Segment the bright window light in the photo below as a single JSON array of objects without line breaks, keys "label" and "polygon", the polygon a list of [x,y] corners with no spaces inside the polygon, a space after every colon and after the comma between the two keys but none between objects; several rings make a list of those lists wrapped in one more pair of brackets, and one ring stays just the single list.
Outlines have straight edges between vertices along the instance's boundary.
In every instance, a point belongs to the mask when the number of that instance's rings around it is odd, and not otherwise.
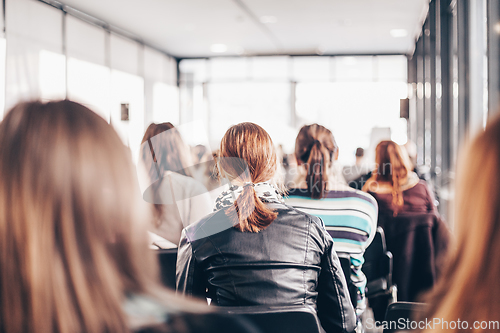
[{"label": "bright window light", "polygon": [[212,52],[217,53],[223,53],[227,51],[227,46],[224,44],[212,44],[210,48]]},{"label": "bright window light", "polygon": [[408,31],[405,29],[394,29],[390,30],[391,37],[397,38],[406,37],[408,35]]}]

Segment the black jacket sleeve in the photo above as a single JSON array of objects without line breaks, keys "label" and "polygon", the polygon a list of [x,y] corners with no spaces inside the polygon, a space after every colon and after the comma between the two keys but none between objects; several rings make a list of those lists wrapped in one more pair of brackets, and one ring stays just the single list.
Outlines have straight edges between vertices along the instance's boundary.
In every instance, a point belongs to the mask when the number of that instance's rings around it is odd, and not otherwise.
[{"label": "black jacket sleeve", "polygon": [[318,295],[317,302],[318,316],[323,327],[327,333],[334,332],[354,332],[356,325],[356,316],[353,308],[344,274],[338,257],[333,247],[333,240],[329,237],[324,236],[326,247],[324,253],[321,259],[321,270],[318,283]]},{"label": "black jacket sleeve", "polygon": [[192,296],[204,298],[205,296],[205,284],[200,266],[196,261],[192,248],[191,243],[187,237],[183,229],[180,242],[178,249],[176,272],[176,285],[177,293]]}]

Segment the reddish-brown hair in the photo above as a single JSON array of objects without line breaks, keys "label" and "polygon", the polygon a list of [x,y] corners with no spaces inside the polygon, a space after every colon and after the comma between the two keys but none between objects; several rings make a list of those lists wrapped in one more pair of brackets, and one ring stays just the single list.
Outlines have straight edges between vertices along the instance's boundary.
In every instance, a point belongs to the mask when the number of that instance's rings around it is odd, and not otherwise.
[{"label": "reddish-brown hair", "polygon": [[403,194],[401,187],[407,179],[410,172],[408,161],[405,157],[401,148],[398,144],[390,140],[386,140],[379,143],[376,148],[376,155],[375,160],[376,164],[376,168],[373,172],[372,176],[365,185],[364,190],[373,190],[373,188],[378,181],[389,183],[392,188],[392,204],[395,217],[404,204]]},{"label": "reddish-brown hair", "polygon": [[[233,181],[241,184],[262,182],[271,180],[275,175],[277,168],[276,154],[273,143],[268,133],[261,126],[247,122],[235,125],[228,129],[221,141],[218,163],[222,173]],[[253,186],[247,184],[234,204],[225,213],[235,221],[235,228],[245,232],[259,232],[271,224],[277,216],[277,213],[267,207],[257,196]]]},{"label": "reddish-brown hair", "polygon": [[[500,289],[497,285],[500,272],[500,241],[500,117],[487,124],[486,130],[478,135],[467,148],[458,162],[454,209],[456,241],[444,263],[446,263],[442,276],[433,289],[425,298],[428,305],[427,318],[439,318],[450,323],[459,319],[464,323],[468,323],[470,332],[487,331],[491,332],[498,331],[498,326],[485,329],[473,329],[473,323],[480,322],[497,325],[500,320]],[[454,329],[442,329],[439,324],[435,330],[425,330],[425,332],[457,332],[466,330]]]},{"label": "reddish-brown hair", "polygon": [[306,182],[312,198],[318,199],[323,197],[327,189],[328,171],[332,165],[334,156],[338,150],[338,147],[333,136],[332,132],[323,126],[316,124],[302,126],[297,136],[295,146],[295,155],[298,162],[304,164],[307,170]]}]

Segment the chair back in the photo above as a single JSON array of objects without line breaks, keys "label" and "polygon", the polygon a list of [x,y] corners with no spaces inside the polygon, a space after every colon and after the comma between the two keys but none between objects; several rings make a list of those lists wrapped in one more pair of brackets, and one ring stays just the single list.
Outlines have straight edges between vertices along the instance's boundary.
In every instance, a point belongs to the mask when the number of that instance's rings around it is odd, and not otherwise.
[{"label": "chair back", "polygon": [[389,305],[385,317],[385,327],[382,333],[389,333],[402,332],[414,330],[419,327],[411,327],[410,321],[418,317],[418,315],[424,312],[426,308],[426,304],[422,303],[406,302],[397,302]]},{"label": "chair back", "polygon": [[402,301],[414,302],[422,292],[432,288],[439,275],[442,265],[442,261],[447,249],[449,241],[449,232],[445,224],[436,213],[414,214],[401,214],[395,217],[391,216],[385,216],[381,217],[386,237],[388,251],[392,252],[393,256],[393,281],[398,287],[398,299]]},{"label": "chair back", "polygon": [[373,240],[366,250],[364,256],[365,262],[363,265],[362,270],[367,279],[367,295],[368,297],[386,290],[392,285],[392,253],[388,252],[386,248],[385,235],[382,228],[378,227]]},{"label": "chair back", "polygon": [[162,283],[164,286],[174,290],[176,289],[176,272],[177,252],[177,248],[170,249],[164,249],[154,250],[158,257],[160,269]]},{"label": "chair back", "polygon": [[221,307],[217,308],[219,313],[240,315],[246,318],[250,321],[263,333],[287,332],[288,333],[324,333],[315,310],[311,307],[300,305],[296,306],[259,306],[237,307]]}]

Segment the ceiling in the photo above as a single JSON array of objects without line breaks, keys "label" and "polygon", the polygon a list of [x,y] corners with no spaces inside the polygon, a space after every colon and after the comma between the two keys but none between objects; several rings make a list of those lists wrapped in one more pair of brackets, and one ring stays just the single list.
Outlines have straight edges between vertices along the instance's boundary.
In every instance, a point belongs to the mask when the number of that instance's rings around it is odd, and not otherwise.
[{"label": "ceiling", "polygon": [[[416,39],[422,28],[422,24],[428,10],[429,0],[60,0],[65,4],[138,36],[147,43],[176,57],[209,57],[223,55],[316,54],[403,54],[412,53]],[[219,51],[223,51],[226,46],[226,52],[213,52],[214,44],[224,44]]]}]

